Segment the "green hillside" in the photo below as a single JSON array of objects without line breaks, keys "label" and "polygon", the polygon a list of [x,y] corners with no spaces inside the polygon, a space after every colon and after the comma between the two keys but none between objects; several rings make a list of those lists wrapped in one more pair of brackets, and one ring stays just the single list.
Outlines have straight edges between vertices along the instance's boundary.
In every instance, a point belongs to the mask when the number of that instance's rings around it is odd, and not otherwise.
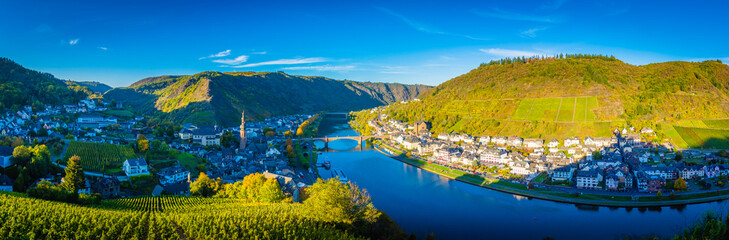
[{"label": "green hillside", "polygon": [[299,113],[309,113],[321,111],[347,111],[368,108],[414,98],[430,87],[422,85],[408,85],[398,84],[342,81],[321,77],[296,76],[278,72],[256,73],[252,72],[238,73],[203,72],[198,74],[186,76],[165,76],[143,79],[126,88],[118,88],[109,91],[103,96],[108,99],[114,99],[143,113],[155,116],[159,120],[180,123],[217,124],[225,126],[234,126],[239,124],[241,111],[246,110],[246,117],[252,120],[260,120],[272,116]]},{"label": "green hillside", "polygon": [[[404,104],[397,103],[392,105],[384,112],[396,119],[412,123],[422,117],[432,123],[434,133],[445,132],[460,132],[476,135],[514,135],[547,139],[577,136],[609,136],[614,128],[628,126],[651,127],[657,130],[659,138],[671,135],[684,147],[726,148],[729,134],[722,130],[729,124],[729,66],[718,61],[692,62],[668,62],[637,66],[631,65],[611,57],[580,55],[488,63],[420,94],[421,101]],[[683,126],[672,130],[663,131],[660,124]],[[374,116],[360,111],[361,123]],[[698,125],[685,125],[688,119],[703,123]]]},{"label": "green hillside", "polygon": [[88,88],[78,85],[68,86],[61,80],[48,73],[43,73],[25,68],[9,59],[0,57],[0,111],[7,110],[17,111],[21,106],[30,105],[36,108],[40,108],[45,104],[49,104],[56,105],[61,104],[76,103],[93,92]]},{"label": "green hillside", "polygon": [[102,94],[109,90],[113,89],[113,88],[103,83],[91,81],[82,81],[78,82],[72,81],[65,82],[69,85],[77,85],[89,88],[91,91]]}]

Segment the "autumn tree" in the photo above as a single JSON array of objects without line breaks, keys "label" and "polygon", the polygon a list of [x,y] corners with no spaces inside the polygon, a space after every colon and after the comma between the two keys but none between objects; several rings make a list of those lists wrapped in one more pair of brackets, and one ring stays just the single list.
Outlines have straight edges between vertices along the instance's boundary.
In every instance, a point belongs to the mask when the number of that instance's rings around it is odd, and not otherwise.
[{"label": "autumn tree", "polygon": [[216,195],[217,192],[221,190],[222,185],[222,181],[219,177],[217,180],[210,179],[209,176],[202,172],[201,172],[197,180],[196,180],[190,184],[190,191],[191,195],[196,196],[208,197]]},{"label": "autumn tree", "polygon": [[32,157],[32,153],[31,149],[25,146],[21,145],[14,148],[12,159],[13,163],[17,164],[21,166],[25,166],[31,161]]},{"label": "autumn tree", "polygon": [[282,191],[278,181],[276,178],[271,178],[266,180],[266,182],[261,187],[259,191],[259,199],[261,203],[278,203],[284,200],[285,196]]},{"label": "autumn tree", "polygon": [[140,152],[146,152],[149,148],[149,142],[143,134],[139,134],[137,138],[137,150]]},{"label": "autumn tree", "polygon": [[64,185],[65,189],[74,193],[78,193],[79,190],[85,188],[85,175],[82,168],[80,164],[80,157],[75,155],[69,159],[65,170]]},{"label": "autumn tree", "polygon": [[674,183],[674,189],[682,191],[687,189],[687,184],[685,180],[679,177]]},{"label": "autumn tree", "polygon": [[353,222],[359,219],[373,220],[379,214],[372,204],[371,199],[365,190],[361,190],[355,185],[351,183],[344,184],[336,179],[325,180],[319,179],[310,187],[306,189],[309,196],[303,203],[309,211],[311,216],[319,220],[330,222],[335,221]]}]

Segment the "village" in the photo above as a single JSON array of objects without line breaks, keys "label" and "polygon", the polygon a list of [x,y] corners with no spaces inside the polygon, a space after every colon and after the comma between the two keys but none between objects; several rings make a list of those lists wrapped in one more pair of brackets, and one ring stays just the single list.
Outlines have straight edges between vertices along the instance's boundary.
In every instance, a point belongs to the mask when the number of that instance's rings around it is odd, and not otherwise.
[{"label": "village", "polygon": [[714,150],[688,149],[680,151],[669,143],[660,144],[641,140],[654,134],[651,128],[636,129],[632,127],[614,129],[612,137],[593,137],[557,139],[524,139],[518,136],[470,136],[466,134],[450,133],[431,134],[429,123],[421,120],[410,124],[388,118],[387,114],[380,114],[378,119],[369,121],[368,125],[374,129],[376,135],[390,135],[390,145],[407,153],[409,157],[491,179],[499,179],[534,186],[557,188],[572,192],[612,192],[616,194],[671,192],[680,190],[707,191],[713,186],[724,187],[729,173],[729,159],[725,150],[718,151]]},{"label": "village", "polygon": [[[86,185],[79,193],[98,194],[103,198],[113,198],[163,194],[180,195],[190,195],[190,184],[202,173],[226,183],[234,183],[253,173],[263,173],[265,178],[277,178],[285,193],[296,201],[299,189],[316,181],[317,176],[310,166],[312,162],[301,163],[299,155],[289,153],[288,146],[293,145],[291,141],[304,122],[319,115],[305,114],[272,117],[259,122],[245,122],[245,115],[241,116],[241,126],[226,128],[215,125],[209,126],[186,124],[159,130],[147,127],[147,118],[130,113],[119,104],[99,99],[85,99],[76,104],[57,106],[46,105],[42,111],[28,105],[17,111],[4,113],[0,118],[0,138],[6,146],[0,146],[0,166],[3,170],[0,176],[0,191],[18,190],[17,176],[20,171],[13,158],[14,148],[25,145],[32,146],[47,144],[50,150],[52,163],[57,168],[44,177],[29,180],[22,184],[30,188],[45,180],[56,185],[63,182],[64,161],[70,157],[71,147],[80,148],[81,152],[95,150],[102,154],[110,154],[118,149],[134,151],[116,163],[107,161],[101,169],[85,169]],[[315,161],[315,146],[311,142],[297,143],[297,152],[309,161]],[[96,160],[82,159],[82,166],[92,166]],[[146,143],[147,150],[139,151],[140,138]]]}]

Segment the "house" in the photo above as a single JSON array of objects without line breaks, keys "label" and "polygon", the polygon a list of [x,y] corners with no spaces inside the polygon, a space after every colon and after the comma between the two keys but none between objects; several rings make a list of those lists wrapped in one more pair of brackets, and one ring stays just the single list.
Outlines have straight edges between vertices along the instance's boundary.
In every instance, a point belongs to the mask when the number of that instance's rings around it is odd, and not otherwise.
[{"label": "house", "polygon": [[544,146],[544,140],[540,139],[524,139],[523,142],[524,146],[528,148],[543,148]]},{"label": "house", "polygon": [[138,159],[127,159],[123,164],[123,169],[127,176],[133,176],[144,175],[149,174],[148,167],[148,166],[144,158],[140,158]]},{"label": "house", "polygon": [[6,168],[12,165],[13,165],[13,162],[11,160],[14,149],[12,147],[0,146],[0,167]]},{"label": "house", "polygon": [[272,158],[270,157],[276,158],[280,156],[281,156],[281,152],[276,148],[274,147],[270,147],[266,150],[266,154],[265,152],[267,158]]},{"label": "house", "polygon": [[405,149],[416,149],[418,148],[420,144],[420,140],[417,138],[413,136],[407,136],[403,139],[402,144]]},{"label": "house", "polygon": [[602,181],[602,174],[593,168],[592,170],[581,170],[577,172],[576,177],[576,187],[580,189],[600,189],[599,183]]},{"label": "house", "polygon": [[460,149],[458,148],[450,147],[448,148],[442,148],[435,151],[431,159],[432,159],[437,163],[441,164],[445,164],[449,163],[450,159],[460,154]]},{"label": "house", "polygon": [[186,169],[182,166],[178,164],[173,166],[161,169],[157,174],[160,184],[164,186],[185,181],[189,179],[190,171]]},{"label": "house", "polygon": [[591,137],[585,137],[584,144],[590,146],[595,146],[595,142],[593,138]]},{"label": "house", "polygon": [[189,187],[190,183],[188,182],[184,182],[180,183],[170,184],[163,186],[164,192],[171,195],[175,195],[188,196],[190,195]]},{"label": "house", "polygon": [[559,145],[559,141],[556,139],[553,139],[548,143],[548,147],[551,149],[552,148],[557,148]]},{"label": "house", "polygon": [[502,164],[507,163],[508,159],[508,152],[504,150],[493,149],[491,148],[487,148],[481,153],[480,157],[480,161],[484,163],[491,163]]},{"label": "house", "polygon": [[192,139],[192,130],[188,129],[182,129],[178,134],[182,140],[185,140]]},{"label": "house", "polygon": [[192,138],[194,143],[200,144],[204,146],[216,145],[220,145],[220,137],[222,136],[222,132],[217,127],[204,126],[197,129],[191,130]]},{"label": "house", "polygon": [[298,189],[297,185],[294,181],[293,178],[280,175],[272,173],[271,173],[267,171],[263,172],[263,174],[266,179],[268,179],[272,178],[277,179],[285,195],[293,197],[296,197],[293,199],[298,199]]},{"label": "house", "polygon": [[647,186],[646,188],[648,192],[656,192],[662,189],[665,184],[665,180],[661,179],[660,177],[655,175],[652,175],[648,177],[648,181]]},{"label": "house", "polygon": [[498,145],[506,145],[508,139],[506,138],[508,137],[500,136],[495,136],[492,138],[492,142]]},{"label": "house", "polygon": [[643,128],[639,131],[643,134],[650,134],[654,132],[652,128],[645,127]]},{"label": "house", "polygon": [[450,137],[449,134],[445,133],[439,133],[437,137],[437,139],[445,141],[448,141]]},{"label": "house", "polygon": [[491,137],[489,136],[483,136],[479,137],[479,142],[482,144],[489,144],[491,140]]},{"label": "house", "polygon": [[6,175],[0,174],[0,191],[7,191],[12,192],[13,190],[13,180],[11,179]]},{"label": "house", "polygon": [[580,144],[580,139],[576,137],[571,137],[573,138],[569,138],[565,139],[564,144],[565,147],[570,147],[575,146]]},{"label": "house", "polygon": [[620,180],[618,176],[612,173],[608,174],[607,174],[605,178],[605,185],[607,190],[616,191],[618,190],[619,186]]},{"label": "house", "polygon": [[515,136],[510,136],[508,139],[508,143],[510,146],[517,147],[521,147],[522,143],[523,143],[523,139],[521,137]]},{"label": "house", "polygon": [[93,184],[92,189],[93,193],[97,193],[101,195],[102,198],[111,198],[119,196],[120,190],[120,183],[118,179],[114,177],[106,177],[108,178],[103,178],[99,180]]},{"label": "house", "polygon": [[571,181],[574,173],[575,169],[570,166],[562,166],[564,167],[557,168],[553,170],[552,175],[552,181],[562,181],[566,180]]}]

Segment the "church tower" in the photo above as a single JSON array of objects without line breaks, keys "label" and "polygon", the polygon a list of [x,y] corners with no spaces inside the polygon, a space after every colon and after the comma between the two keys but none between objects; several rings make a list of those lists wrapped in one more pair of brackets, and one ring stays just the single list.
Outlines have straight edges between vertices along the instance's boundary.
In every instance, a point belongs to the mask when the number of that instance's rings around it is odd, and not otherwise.
[{"label": "church tower", "polygon": [[244,110],[242,113],[240,129],[240,143],[239,148],[240,150],[244,150],[246,147],[247,137],[246,139],[245,124],[245,118]]}]

